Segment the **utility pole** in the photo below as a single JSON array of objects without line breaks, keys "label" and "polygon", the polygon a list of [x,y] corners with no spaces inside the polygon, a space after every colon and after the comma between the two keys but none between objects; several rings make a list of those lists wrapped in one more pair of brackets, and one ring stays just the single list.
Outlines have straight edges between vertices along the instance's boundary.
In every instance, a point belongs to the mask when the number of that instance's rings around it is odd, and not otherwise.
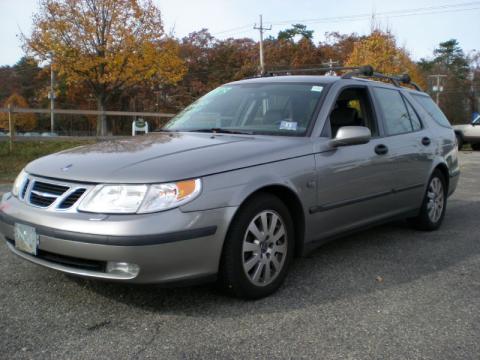
[{"label": "utility pole", "polygon": [[50,50],[49,54],[50,60],[50,73],[51,71],[50,78],[51,81],[50,86],[50,90],[48,96],[50,100],[50,109],[51,131],[53,134],[54,130],[54,120],[55,98],[55,90],[54,92],[55,84],[55,76],[53,68],[53,64],[54,52]]},{"label": "utility pole", "polygon": [[338,65],[340,63],[337,61],[333,61],[332,59],[328,59],[330,60],[326,63],[321,64],[324,66],[328,66],[329,70],[330,69],[325,75],[330,76],[335,76],[337,75],[335,71],[334,70],[334,65]]},{"label": "utility pole", "polygon": [[52,58],[51,67],[51,73],[50,80],[51,80],[49,97],[50,99],[50,108],[51,112],[50,113],[51,131],[53,134],[54,130],[54,119],[55,99],[55,94],[54,90],[55,82],[55,75],[53,69],[53,60]]},{"label": "utility pole", "polygon": [[8,113],[9,131],[9,152],[11,153],[13,149],[13,143],[14,129],[14,125],[12,119],[12,105],[10,104],[8,104]]},{"label": "utility pole", "polygon": [[441,92],[443,92],[443,86],[441,86],[441,78],[444,78],[448,76],[446,75],[437,74],[435,75],[431,75],[428,77],[435,78],[436,78],[436,85],[433,86],[432,89],[436,94],[436,104],[439,105],[440,98],[439,97]]},{"label": "utility pole", "polygon": [[260,75],[263,75],[265,72],[264,60],[263,51],[263,35],[265,31],[269,31],[273,28],[271,26],[267,27],[269,28],[263,27],[263,22],[262,15],[259,15],[260,22],[258,28],[255,24],[253,29],[258,30],[259,30],[260,36],[259,48],[260,56]]}]

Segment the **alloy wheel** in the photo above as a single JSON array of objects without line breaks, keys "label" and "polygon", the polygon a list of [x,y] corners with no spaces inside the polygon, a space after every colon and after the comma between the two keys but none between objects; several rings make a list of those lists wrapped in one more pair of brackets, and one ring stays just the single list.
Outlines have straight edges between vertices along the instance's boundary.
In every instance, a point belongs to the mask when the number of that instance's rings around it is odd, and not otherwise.
[{"label": "alloy wheel", "polygon": [[242,258],[243,268],[247,277],[251,283],[257,286],[265,286],[273,282],[279,275],[285,263],[288,246],[288,241],[285,223],[279,214],[271,210],[264,210],[254,217],[247,228],[244,236],[242,250]]},{"label": "alloy wheel", "polygon": [[445,195],[443,186],[442,182],[438,177],[434,177],[431,181],[428,188],[427,195],[427,209],[429,218],[432,223],[437,223],[440,219],[442,215],[445,204]]}]

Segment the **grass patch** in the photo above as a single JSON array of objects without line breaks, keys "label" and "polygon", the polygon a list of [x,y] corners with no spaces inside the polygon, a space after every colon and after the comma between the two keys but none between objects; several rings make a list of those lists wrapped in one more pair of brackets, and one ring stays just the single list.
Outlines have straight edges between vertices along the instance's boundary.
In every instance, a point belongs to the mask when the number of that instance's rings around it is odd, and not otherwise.
[{"label": "grass patch", "polygon": [[63,150],[82,145],[90,144],[96,142],[96,140],[48,140],[42,141],[31,140],[27,141],[20,141],[14,142],[12,154],[9,151],[9,145],[8,141],[0,141],[0,183],[9,183],[13,182],[18,173],[30,162],[40,157]]}]

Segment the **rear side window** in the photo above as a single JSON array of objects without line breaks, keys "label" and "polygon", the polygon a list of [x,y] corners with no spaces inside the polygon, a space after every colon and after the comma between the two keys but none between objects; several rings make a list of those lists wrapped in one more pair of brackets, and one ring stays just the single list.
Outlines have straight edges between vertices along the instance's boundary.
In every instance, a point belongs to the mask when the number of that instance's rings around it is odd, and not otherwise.
[{"label": "rear side window", "polygon": [[418,101],[421,106],[425,109],[434,120],[438,124],[445,127],[451,128],[451,124],[449,122],[447,118],[433,100],[428,96],[416,94],[411,94],[414,99]]},{"label": "rear side window", "polygon": [[[374,88],[374,93],[383,116],[385,130],[388,135],[396,135],[415,131],[420,129],[421,125],[418,118],[411,118],[410,112],[402,96],[399,91],[392,89],[378,88]],[[416,115],[412,107],[411,112]]]}]

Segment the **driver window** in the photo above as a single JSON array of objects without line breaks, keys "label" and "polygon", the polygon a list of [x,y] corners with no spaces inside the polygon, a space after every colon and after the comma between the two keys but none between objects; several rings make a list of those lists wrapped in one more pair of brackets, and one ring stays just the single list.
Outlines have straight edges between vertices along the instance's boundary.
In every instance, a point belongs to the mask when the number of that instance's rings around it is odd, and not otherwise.
[{"label": "driver window", "polygon": [[340,127],[347,126],[363,126],[369,128],[373,137],[378,135],[377,127],[373,117],[372,108],[366,88],[347,88],[341,92],[337,99],[333,109],[330,114],[331,137],[334,138]]}]

